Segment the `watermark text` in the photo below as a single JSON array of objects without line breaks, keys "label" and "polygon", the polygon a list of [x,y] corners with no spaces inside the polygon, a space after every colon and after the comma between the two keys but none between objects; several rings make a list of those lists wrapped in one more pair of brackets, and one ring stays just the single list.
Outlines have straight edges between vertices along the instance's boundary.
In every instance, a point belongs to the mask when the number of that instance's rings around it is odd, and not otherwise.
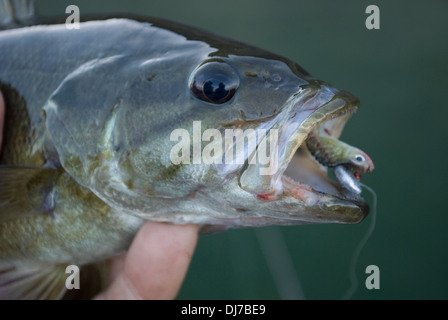
[{"label": "watermark text", "polygon": [[278,129],[272,129],[268,130],[264,129],[224,129],[224,135],[218,129],[207,129],[202,132],[202,128],[201,121],[193,121],[192,135],[188,130],[181,128],[173,130],[170,135],[170,141],[177,142],[170,150],[170,160],[174,165],[185,164],[236,164],[242,165],[246,163],[259,165],[259,170],[261,175],[272,175],[277,171],[278,163]]}]

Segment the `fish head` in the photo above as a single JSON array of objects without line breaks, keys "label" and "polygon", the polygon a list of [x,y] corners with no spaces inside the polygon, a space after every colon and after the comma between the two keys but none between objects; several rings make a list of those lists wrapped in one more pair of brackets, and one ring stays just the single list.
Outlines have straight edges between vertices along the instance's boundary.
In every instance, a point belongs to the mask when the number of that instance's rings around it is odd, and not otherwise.
[{"label": "fish head", "polygon": [[[328,223],[353,223],[361,221],[367,214],[368,206],[358,194],[351,193],[329,178],[325,168],[318,164],[306,148],[305,141],[312,130],[318,127],[338,139],[346,122],[359,106],[359,100],[348,92],[338,90],[323,82],[313,78],[299,67],[292,68],[295,64],[280,60],[249,56],[229,55],[224,57],[207,57],[195,65],[183,78],[184,88],[180,104],[175,106],[181,110],[182,120],[165,124],[163,134],[155,143],[153,138],[141,146],[131,162],[138,165],[142,170],[134,166],[131,170],[134,191],[136,187],[136,175],[141,181],[139,194],[149,194],[145,187],[150,186],[150,196],[189,199],[184,202],[189,203],[183,210],[195,213],[181,219],[207,224],[221,224],[229,226],[251,226],[279,224]],[[161,170],[149,170],[162,164]],[[154,156],[154,150],[164,150]]]},{"label": "fish head", "polygon": [[[46,107],[47,124],[62,165],[77,182],[87,187],[110,206],[148,219],[178,223],[194,223],[233,227],[317,223],[357,223],[368,214],[368,205],[359,195],[344,188],[328,177],[327,170],[314,159],[304,143],[313,129],[319,128],[335,138],[339,137],[347,120],[359,107],[359,100],[349,92],[337,90],[325,82],[316,79],[294,62],[266,51],[226,39],[213,36],[198,40],[198,32],[189,32],[189,38],[163,30],[156,30],[129,22],[127,28],[135,27],[140,37],[148,36],[148,41],[122,40],[127,52],[89,62],[67,78],[50,99]],[[99,109],[88,110],[89,101],[83,102],[80,87],[91,88],[90,77],[108,85],[98,86],[97,95],[102,97]],[[155,33],[160,32],[159,42],[151,42]],[[145,42],[147,51],[133,48]]]},{"label": "fish head", "polygon": [[[347,91],[341,91],[322,81],[316,79],[295,63],[282,58],[271,58],[230,56],[222,62],[228,64],[239,77],[239,86],[231,99],[217,108],[224,108],[233,116],[225,121],[223,117],[213,126],[226,130],[241,130],[234,140],[234,144],[225,150],[234,149],[236,154],[231,162],[216,166],[220,176],[234,181],[220,183],[229,186],[224,192],[213,193],[212,199],[223,199],[223,205],[234,207],[239,217],[237,223],[251,226],[256,225],[322,223],[359,223],[369,212],[368,204],[357,194],[348,190],[328,177],[327,168],[319,164],[307,149],[305,141],[313,130],[317,129],[334,138],[339,138],[347,121],[359,106],[359,99]],[[363,156],[367,166],[363,172],[369,172],[373,165],[368,155],[355,147],[359,151],[354,157],[354,161],[362,161],[355,156]],[[257,141],[256,146],[251,148],[250,143],[239,149],[238,139],[242,137]],[[256,217],[247,217],[252,213]],[[251,136],[255,132],[256,139]]]}]

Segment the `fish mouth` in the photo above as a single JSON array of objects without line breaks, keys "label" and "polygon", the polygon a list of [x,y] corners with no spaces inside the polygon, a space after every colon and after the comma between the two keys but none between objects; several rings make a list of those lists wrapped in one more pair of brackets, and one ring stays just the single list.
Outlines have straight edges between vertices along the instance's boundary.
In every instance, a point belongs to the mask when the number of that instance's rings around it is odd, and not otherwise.
[{"label": "fish mouth", "polygon": [[[341,91],[325,86],[318,88],[305,89],[292,97],[285,105],[283,116],[276,123],[265,137],[267,145],[271,146],[271,166],[270,171],[260,163],[247,164],[240,175],[239,183],[241,188],[252,193],[261,201],[270,202],[267,206],[276,212],[275,216],[279,216],[280,211],[286,208],[288,219],[296,219],[304,223],[356,223],[361,221],[368,215],[369,207],[365,200],[355,191],[343,186],[336,180],[329,176],[330,170],[315,159],[308,149],[306,141],[309,137],[311,132],[321,132],[334,138],[339,138],[347,121],[355,112],[359,106],[359,101],[357,97],[346,91]],[[278,140],[274,138],[273,129],[278,129]]]}]

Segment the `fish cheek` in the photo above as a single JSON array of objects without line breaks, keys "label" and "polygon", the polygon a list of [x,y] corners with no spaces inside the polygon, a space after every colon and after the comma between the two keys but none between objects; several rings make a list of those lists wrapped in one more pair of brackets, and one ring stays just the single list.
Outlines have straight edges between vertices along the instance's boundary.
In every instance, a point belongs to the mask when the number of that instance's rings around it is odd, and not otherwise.
[{"label": "fish cheek", "polygon": [[[109,148],[110,141],[106,140],[113,129],[115,119],[120,110],[121,97],[125,91],[129,81],[125,81],[132,75],[132,70],[129,70],[128,62],[121,55],[102,59],[94,59],[82,65],[66,77],[48,100],[44,107],[46,118],[46,127],[50,134],[60,158],[63,167],[79,182],[86,186],[90,184],[93,173],[103,159],[104,150]],[[109,89],[114,86],[114,90]]]}]

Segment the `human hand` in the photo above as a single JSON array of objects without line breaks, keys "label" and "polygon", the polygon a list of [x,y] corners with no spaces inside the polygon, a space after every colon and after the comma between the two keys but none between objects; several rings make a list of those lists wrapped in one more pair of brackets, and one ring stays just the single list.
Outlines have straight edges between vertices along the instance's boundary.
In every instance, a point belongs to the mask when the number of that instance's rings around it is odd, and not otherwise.
[{"label": "human hand", "polygon": [[185,276],[196,245],[198,234],[198,225],[173,225],[155,222],[146,222],[138,232],[128,252],[110,260],[109,271],[111,278],[111,284],[107,290],[99,294],[96,299],[171,299],[176,297]]},{"label": "human hand", "polygon": [[[95,299],[172,299],[176,297],[185,276],[196,245],[198,234],[198,225],[171,225],[155,222],[146,222],[136,235],[128,252],[109,260],[109,271],[111,283],[108,289],[98,295]],[[0,148],[1,146],[4,114],[5,107],[4,101],[0,92]]]}]

